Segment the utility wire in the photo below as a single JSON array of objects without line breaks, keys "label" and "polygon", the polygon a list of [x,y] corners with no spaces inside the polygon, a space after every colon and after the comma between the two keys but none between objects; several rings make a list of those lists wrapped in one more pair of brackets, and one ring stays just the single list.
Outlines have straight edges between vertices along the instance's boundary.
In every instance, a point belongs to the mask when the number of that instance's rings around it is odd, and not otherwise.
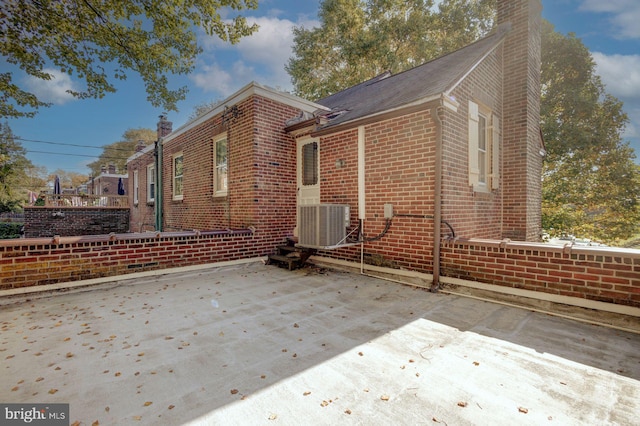
[{"label": "utility wire", "polygon": [[108,160],[119,160],[122,158],[114,157],[107,157],[91,155],[75,154],[68,153],[52,152],[47,151],[31,150],[25,150],[29,153],[38,153],[55,155],[70,156],[84,157],[91,158],[100,158]]},{"label": "utility wire", "polygon": [[67,146],[77,147],[98,149],[118,151],[123,151],[130,152],[130,149],[120,148],[111,147],[107,145],[105,146],[93,146],[77,144],[66,143],[36,140],[27,139],[18,137],[14,137],[15,140],[26,142],[38,143],[54,145]]}]

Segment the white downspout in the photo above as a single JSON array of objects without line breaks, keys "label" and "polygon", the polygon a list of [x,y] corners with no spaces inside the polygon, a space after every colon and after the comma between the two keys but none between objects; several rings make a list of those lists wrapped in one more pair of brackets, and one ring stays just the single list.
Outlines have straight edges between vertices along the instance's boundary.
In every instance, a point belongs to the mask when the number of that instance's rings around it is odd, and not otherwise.
[{"label": "white downspout", "polygon": [[[364,234],[363,228],[366,215],[366,206],[365,175],[365,131],[364,126],[359,126],[358,129],[358,216],[360,228],[360,235]],[[364,242],[361,242],[361,251],[360,255],[361,259],[361,274],[364,273]]]}]

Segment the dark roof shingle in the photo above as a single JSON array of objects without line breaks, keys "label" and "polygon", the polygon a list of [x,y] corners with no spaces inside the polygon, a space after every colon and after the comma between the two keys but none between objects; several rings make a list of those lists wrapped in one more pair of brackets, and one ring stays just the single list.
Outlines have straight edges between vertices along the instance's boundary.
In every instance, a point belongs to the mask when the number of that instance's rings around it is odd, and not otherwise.
[{"label": "dark roof shingle", "polygon": [[421,100],[425,100],[446,92],[451,89],[474,67],[503,40],[509,29],[509,25],[500,25],[496,31],[478,41],[458,50],[403,72],[393,75],[389,72],[384,73],[372,79],[351,87],[320,100],[317,103],[331,109],[334,113],[327,123],[319,127],[316,131],[330,128],[348,122],[408,105]]}]

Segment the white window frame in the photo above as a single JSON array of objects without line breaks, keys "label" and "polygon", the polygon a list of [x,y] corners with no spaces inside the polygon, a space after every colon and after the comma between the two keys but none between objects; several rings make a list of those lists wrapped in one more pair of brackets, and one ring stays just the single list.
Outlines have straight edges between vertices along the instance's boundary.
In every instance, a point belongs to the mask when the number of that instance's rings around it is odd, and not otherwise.
[{"label": "white window frame", "polygon": [[[468,139],[469,185],[473,187],[474,191],[481,192],[488,192],[499,188],[499,159],[500,131],[499,118],[488,108],[469,100]],[[481,123],[484,122],[484,131],[481,138]],[[480,139],[484,139],[484,147],[483,147]]]},{"label": "white window frame", "polygon": [[[182,152],[172,155],[172,188],[173,200],[184,200],[184,156]],[[179,176],[176,170],[176,160],[181,157],[181,168]],[[176,187],[180,187],[181,191],[177,192]]]},{"label": "white window frame", "polygon": [[[213,141],[213,172],[213,193],[214,197],[225,196],[228,194],[228,143],[227,134],[223,132],[223,134],[216,136]],[[218,144],[224,142],[226,146],[225,153],[226,151],[226,157],[224,163],[219,163],[217,154],[218,152]],[[219,177],[224,169],[223,183],[219,184]]]},{"label": "white window frame", "polygon": [[[147,177],[146,184],[147,203],[155,203],[155,192],[157,187],[156,182],[155,164],[149,164],[146,169]],[[153,184],[153,189],[152,187]]]},{"label": "white window frame", "polygon": [[134,169],[133,174],[133,204],[137,206],[139,202],[139,171]]}]

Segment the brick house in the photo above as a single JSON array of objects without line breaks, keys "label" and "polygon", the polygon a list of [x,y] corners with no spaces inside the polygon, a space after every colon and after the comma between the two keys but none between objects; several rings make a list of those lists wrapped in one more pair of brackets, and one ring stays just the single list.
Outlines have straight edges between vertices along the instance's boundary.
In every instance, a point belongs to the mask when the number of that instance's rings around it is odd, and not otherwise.
[{"label": "brick house", "polygon": [[118,196],[118,188],[120,180],[122,180],[126,194],[126,190],[128,183],[128,174],[117,173],[116,167],[112,164],[107,167],[103,166],[99,175],[91,178],[84,186],[86,186],[86,193],[89,195],[109,195]]},{"label": "brick house", "polygon": [[[302,113],[310,114],[322,106],[252,82],[200,117],[173,131],[164,116],[158,124],[159,143],[147,147],[128,159],[130,204],[131,208],[131,230],[135,232],[158,229],[165,231],[190,230],[210,230],[252,227],[272,245],[291,233],[295,225],[296,215],[295,149],[290,148],[296,143],[285,131],[285,121]],[[161,174],[156,171],[156,154],[160,151]],[[162,220],[156,221],[159,211]]]},{"label": "brick house", "polygon": [[[149,211],[149,175],[162,185],[150,190],[163,197],[159,208],[155,203],[152,210],[162,230],[252,227],[269,243],[282,241],[289,235],[301,236],[299,244],[317,249],[332,248],[320,254],[350,260],[366,258],[384,265],[430,272],[438,282],[441,240],[447,236],[501,240],[539,241],[541,229],[541,168],[544,149],[539,129],[541,4],[539,0],[497,0],[497,28],[485,38],[452,53],[396,75],[386,73],[313,103],[251,83],[203,116],[161,138],[161,176],[149,172],[155,161],[151,148],[129,159],[132,230],[147,229]],[[321,244],[305,233],[332,233],[334,227],[343,228]],[[346,223],[339,220],[347,214]]]}]

